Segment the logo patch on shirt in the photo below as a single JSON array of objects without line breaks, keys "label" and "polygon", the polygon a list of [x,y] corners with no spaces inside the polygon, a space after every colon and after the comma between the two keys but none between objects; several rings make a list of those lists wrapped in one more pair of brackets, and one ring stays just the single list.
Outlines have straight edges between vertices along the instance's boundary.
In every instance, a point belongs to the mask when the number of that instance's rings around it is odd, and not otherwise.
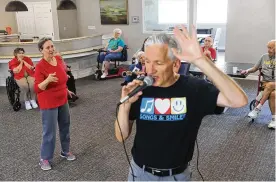
[{"label": "logo patch on shirt", "polygon": [[184,97],[182,98],[171,98],[171,113],[174,114],[185,114],[186,112],[186,98]]},{"label": "logo patch on shirt", "polygon": [[187,111],[186,98],[187,97],[181,97],[179,98],[142,98],[142,100],[140,108],[140,118],[141,120],[162,121],[176,121],[183,120],[185,117]]},{"label": "logo patch on shirt", "polygon": [[143,98],[142,101],[141,105],[140,110],[141,113],[150,114],[154,114],[154,110],[153,108],[154,102],[154,98]]},{"label": "logo patch on shirt", "polygon": [[154,108],[155,114],[170,114],[170,110],[171,112],[170,107],[171,107],[170,100],[168,99],[164,99],[158,98],[156,99],[155,100],[155,106]]}]

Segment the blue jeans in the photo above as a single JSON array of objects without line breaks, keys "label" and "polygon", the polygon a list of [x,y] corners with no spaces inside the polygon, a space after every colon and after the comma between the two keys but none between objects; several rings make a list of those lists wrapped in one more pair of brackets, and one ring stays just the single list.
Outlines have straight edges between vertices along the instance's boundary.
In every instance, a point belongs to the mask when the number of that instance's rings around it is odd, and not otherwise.
[{"label": "blue jeans", "polygon": [[58,123],[59,128],[60,140],[61,144],[62,152],[67,153],[69,152],[70,138],[69,130],[70,126],[70,116],[68,103],[67,103],[57,108],[41,110],[42,118],[43,132],[43,136],[41,148],[41,159],[48,160],[52,160],[53,158],[55,148],[56,134],[56,127]]},{"label": "blue jeans", "polygon": [[[134,78],[131,76],[126,76],[125,78],[125,82],[130,83],[128,82],[132,82]],[[131,71],[135,68],[135,64],[133,64],[129,66],[129,70]]]},{"label": "blue jeans", "polygon": [[101,52],[99,56],[100,56],[99,61],[99,63],[103,63],[103,61],[110,61],[112,59],[117,59],[121,58],[122,54],[121,52],[112,53],[106,52],[108,53],[102,52]]},{"label": "blue jeans", "polygon": [[[191,181],[191,177],[192,175],[189,165],[182,173],[170,176],[160,177],[152,174],[139,167],[134,161],[132,158],[131,162],[131,166],[135,177],[134,178],[135,181]],[[129,169],[128,180],[129,181],[133,181],[133,178],[131,169]]]}]

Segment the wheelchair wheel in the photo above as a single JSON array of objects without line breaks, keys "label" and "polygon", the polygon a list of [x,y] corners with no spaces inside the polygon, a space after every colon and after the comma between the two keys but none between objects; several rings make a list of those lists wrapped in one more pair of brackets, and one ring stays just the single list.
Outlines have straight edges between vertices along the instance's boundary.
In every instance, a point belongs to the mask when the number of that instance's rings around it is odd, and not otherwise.
[{"label": "wheelchair wheel", "polygon": [[13,110],[15,111],[19,111],[21,108],[21,104],[19,100],[20,99],[16,99],[16,101],[13,105]]},{"label": "wheelchair wheel", "polygon": [[21,109],[20,96],[20,90],[14,79],[12,77],[8,77],[6,80],[6,88],[8,99],[10,103],[13,108],[14,111],[19,111]]},{"label": "wheelchair wheel", "polygon": [[252,100],[249,106],[250,111],[251,111],[255,108],[257,104],[257,100],[254,99],[253,102]]},{"label": "wheelchair wheel", "polygon": [[11,105],[13,105],[15,102],[15,98],[14,85],[13,85],[11,77],[8,77],[6,80],[6,89],[8,97],[8,99]]},{"label": "wheelchair wheel", "polygon": [[96,80],[100,80],[102,75],[102,71],[101,70],[97,70],[95,73],[95,76]]},{"label": "wheelchair wheel", "polygon": [[[255,98],[252,102],[251,100],[249,107],[250,111],[251,111],[257,106],[258,102]],[[251,122],[251,125],[254,121],[255,120],[251,118],[250,124]]]}]

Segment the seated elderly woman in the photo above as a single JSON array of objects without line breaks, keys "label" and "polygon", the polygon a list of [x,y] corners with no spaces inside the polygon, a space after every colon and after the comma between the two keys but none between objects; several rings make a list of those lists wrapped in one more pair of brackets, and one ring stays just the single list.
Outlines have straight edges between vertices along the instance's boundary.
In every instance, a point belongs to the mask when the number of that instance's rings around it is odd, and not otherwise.
[{"label": "seated elderly woman", "polygon": [[125,45],[124,41],[120,38],[122,31],[119,29],[117,28],[113,30],[114,36],[114,37],[110,39],[107,45],[104,49],[104,50],[108,52],[102,52],[100,55],[100,63],[102,63],[102,69],[103,73],[101,77],[101,78],[105,78],[108,74],[108,71],[111,58],[112,59],[118,59],[122,56],[122,52],[123,48]]},{"label": "seated elderly woman", "polygon": [[135,64],[130,65],[129,70],[131,71],[127,71],[125,79],[125,80],[122,84],[121,82],[121,86],[127,85],[128,83],[133,81],[135,79],[140,76],[145,76],[146,72],[145,67],[145,56],[143,51],[139,51],[137,54],[138,63],[133,63]]},{"label": "seated elderly woman", "polygon": [[31,59],[23,54],[25,53],[25,52],[23,48],[16,48],[14,51],[14,56],[15,56],[9,63],[9,69],[13,71],[14,75],[14,78],[17,84],[20,88],[24,95],[25,104],[26,110],[29,110],[33,108],[37,108],[38,106],[36,102],[36,96],[34,92],[34,65]]},{"label": "seated elderly woman", "polygon": [[139,60],[138,59],[138,55],[141,51],[144,52],[145,51],[144,48],[145,50],[145,45],[144,45],[148,38],[148,37],[144,39],[142,46],[133,56],[132,59],[133,59],[133,63],[138,64]]},{"label": "seated elderly woman", "polygon": [[203,45],[202,50],[205,56],[207,56],[210,60],[214,61],[216,58],[216,50],[212,47],[213,45],[213,38],[211,37],[206,37],[204,40],[204,47]]}]

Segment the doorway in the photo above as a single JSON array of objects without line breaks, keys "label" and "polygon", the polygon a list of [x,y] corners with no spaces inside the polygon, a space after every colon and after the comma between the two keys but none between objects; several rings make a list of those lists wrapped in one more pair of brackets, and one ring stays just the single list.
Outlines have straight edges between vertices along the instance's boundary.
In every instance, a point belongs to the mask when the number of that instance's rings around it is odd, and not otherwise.
[{"label": "doorway", "polygon": [[53,20],[51,2],[24,2],[28,8],[28,12],[17,12],[16,15],[17,22],[19,35],[20,35],[20,39],[31,39],[33,40],[38,39],[44,37],[49,37],[53,39],[54,37],[54,31]]}]

